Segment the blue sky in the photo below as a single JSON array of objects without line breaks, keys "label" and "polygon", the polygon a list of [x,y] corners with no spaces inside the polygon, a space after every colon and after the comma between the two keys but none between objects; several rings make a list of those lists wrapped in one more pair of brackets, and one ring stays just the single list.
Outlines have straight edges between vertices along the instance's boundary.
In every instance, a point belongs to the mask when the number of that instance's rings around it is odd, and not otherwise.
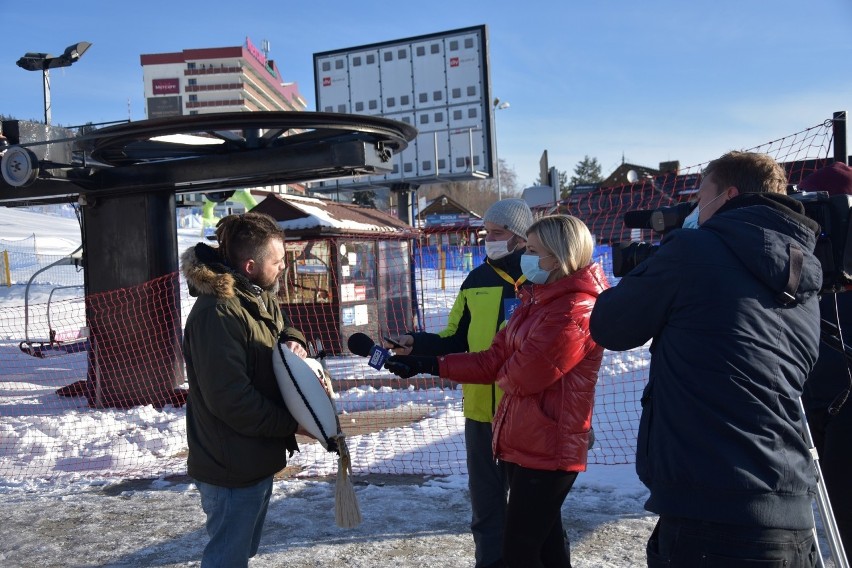
[{"label": "blue sky", "polygon": [[20,69],[14,64],[26,51],[60,53],[70,44],[87,40],[94,45],[75,66],[51,71],[52,123],[65,125],[145,117],[140,54],[240,45],[248,35],[257,46],[265,38],[285,81],[296,81],[314,111],[313,53],[485,24],[489,33],[492,93],[512,106],[497,113],[499,157],[515,170],[522,188],[536,181],[541,153],[548,149],[550,165],[570,173],[585,154],[597,158],[606,176],[624,160],[654,168],[660,161],[680,160],[682,167],[703,163],[731,149],[752,147],[821,123],[835,111],[852,109],[852,1],[848,0],[648,0],[458,1],[315,1],[191,2],[152,0],[142,3],[87,1],[45,3],[53,8],[12,9],[12,0],[1,0],[4,33],[0,48],[0,113],[34,121],[43,118],[41,74]]}]

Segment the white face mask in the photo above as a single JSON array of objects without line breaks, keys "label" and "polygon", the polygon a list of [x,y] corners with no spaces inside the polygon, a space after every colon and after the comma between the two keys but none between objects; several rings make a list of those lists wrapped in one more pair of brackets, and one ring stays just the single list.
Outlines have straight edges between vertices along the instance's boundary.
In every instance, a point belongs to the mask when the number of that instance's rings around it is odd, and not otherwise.
[{"label": "white face mask", "polygon": [[485,241],[485,249],[487,257],[493,260],[497,260],[511,254],[514,250],[514,246],[510,251],[509,246],[510,239],[505,241]]}]

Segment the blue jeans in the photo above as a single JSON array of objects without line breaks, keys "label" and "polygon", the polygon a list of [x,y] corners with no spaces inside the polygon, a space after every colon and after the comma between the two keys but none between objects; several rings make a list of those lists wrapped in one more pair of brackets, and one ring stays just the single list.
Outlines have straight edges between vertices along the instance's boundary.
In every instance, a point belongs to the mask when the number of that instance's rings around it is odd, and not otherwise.
[{"label": "blue jeans", "polygon": [[670,568],[811,568],[816,565],[817,553],[812,530],[788,530],[723,524],[666,516],[661,516],[647,545],[647,564],[649,568],[665,567]]},{"label": "blue jeans", "polygon": [[271,476],[252,486],[236,488],[230,488],[195,481],[201,495],[202,507],[207,517],[206,529],[210,539],[203,552],[201,564],[202,568],[235,568],[248,566],[248,560],[256,554],[272,491],[273,478]]}]

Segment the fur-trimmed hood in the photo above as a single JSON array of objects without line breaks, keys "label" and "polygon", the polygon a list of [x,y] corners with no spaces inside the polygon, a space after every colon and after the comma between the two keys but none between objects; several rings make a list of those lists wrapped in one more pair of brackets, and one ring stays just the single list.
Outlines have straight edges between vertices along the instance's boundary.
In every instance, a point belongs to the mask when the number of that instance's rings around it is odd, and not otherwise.
[{"label": "fur-trimmed hood", "polygon": [[236,272],[226,264],[219,254],[217,249],[204,243],[199,243],[184,252],[181,256],[181,270],[188,284],[189,291],[192,296],[205,295],[211,295],[221,299],[231,298],[235,296],[235,288],[239,286],[250,290],[251,286],[246,277]]}]

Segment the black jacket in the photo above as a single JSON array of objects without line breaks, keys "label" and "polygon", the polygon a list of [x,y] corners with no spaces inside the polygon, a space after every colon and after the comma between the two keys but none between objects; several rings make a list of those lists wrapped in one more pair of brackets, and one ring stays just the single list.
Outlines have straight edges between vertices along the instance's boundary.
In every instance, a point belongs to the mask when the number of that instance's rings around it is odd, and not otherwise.
[{"label": "black jacket", "polygon": [[[803,421],[798,402],[805,379],[816,361],[819,338],[818,294],[822,276],[819,262],[813,254],[817,225],[803,215],[801,204],[783,195],[747,194],[731,199],[697,230],[677,230],[666,236],[658,252],[625,276],[617,286],[600,294],[590,321],[593,339],[610,350],[624,350],[639,346],[652,339],[649,382],[645,389],[637,446],[637,472],[651,493],[645,508],[659,514],[725,523],[803,530],[812,526],[811,502],[815,481],[811,459],[803,439]],[[779,301],[790,276],[792,246],[803,252],[803,264],[793,303]]]},{"label": "black jacket", "polygon": [[188,474],[199,481],[226,487],[242,487],[252,485],[282,469],[286,464],[287,450],[296,450],[295,433],[298,425],[285,406],[274,374],[272,357],[279,335],[304,343],[304,335],[287,325],[274,293],[268,292],[258,293],[246,278],[223,265],[215,249],[201,243],[183,253],[181,267],[191,292],[198,297],[187,319],[184,336],[184,350],[189,388],[187,407]]}]

